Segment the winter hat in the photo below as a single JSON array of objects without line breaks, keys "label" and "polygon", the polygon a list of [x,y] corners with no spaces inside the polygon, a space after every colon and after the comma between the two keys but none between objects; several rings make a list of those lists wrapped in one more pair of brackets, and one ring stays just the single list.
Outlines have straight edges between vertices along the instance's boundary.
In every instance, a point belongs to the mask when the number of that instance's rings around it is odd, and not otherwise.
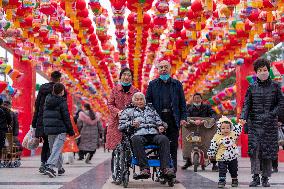
[{"label": "winter hat", "polygon": [[228,117],[224,116],[223,116],[218,120],[217,125],[217,133],[220,134],[221,134],[221,127],[222,123],[226,123],[230,124],[231,128],[230,126],[231,130],[233,129],[232,125],[233,127],[233,123]]}]

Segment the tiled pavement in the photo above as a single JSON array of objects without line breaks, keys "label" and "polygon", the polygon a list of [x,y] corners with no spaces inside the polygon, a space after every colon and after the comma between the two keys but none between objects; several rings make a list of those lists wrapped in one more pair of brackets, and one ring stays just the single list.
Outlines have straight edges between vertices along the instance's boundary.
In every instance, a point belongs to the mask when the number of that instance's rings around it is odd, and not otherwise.
[{"label": "tiled pavement", "polygon": [[[22,165],[20,168],[0,168],[0,189],[58,189],[56,188],[65,189],[97,189],[101,188],[106,189],[113,189],[124,188],[121,186],[117,186],[111,183],[110,172],[110,161],[111,153],[105,152],[100,148],[95,155],[91,165],[87,165],[82,161],[75,161],[75,163],[71,165],[65,165],[66,175],[54,178],[50,178],[45,175],[38,174],[39,161],[39,157],[33,157],[23,158]],[[210,167],[205,171],[199,171],[198,173],[194,173],[191,169],[184,171],[179,170],[177,175],[181,183],[174,186],[177,189],[185,188],[192,189],[216,189],[217,183],[218,173],[214,173],[210,171]],[[239,172],[240,188],[248,188],[248,184],[251,179],[249,164],[248,159],[240,159],[239,164]],[[140,180],[138,181],[131,179],[129,184],[129,188],[154,188],[152,189],[168,188],[168,186],[159,184],[150,180]],[[272,187],[270,188],[284,189],[284,164],[280,164],[279,169],[279,173],[273,175],[271,181]],[[228,174],[228,188],[230,188],[230,179]],[[180,159],[178,163],[181,166],[184,162]]]}]

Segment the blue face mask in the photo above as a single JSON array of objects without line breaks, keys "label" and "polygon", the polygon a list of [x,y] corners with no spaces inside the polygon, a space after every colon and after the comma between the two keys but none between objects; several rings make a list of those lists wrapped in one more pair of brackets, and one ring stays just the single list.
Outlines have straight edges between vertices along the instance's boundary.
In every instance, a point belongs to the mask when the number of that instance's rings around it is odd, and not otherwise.
[{"label": "blue face mask", "polygon": [[121,82],[121,85],[124,86],[131,86],[131,82],[129,83]]},{"label": "blue face mask", "polygon": [[162,74],[158,77],[164,81],[168,80],[170,77],[170,75],[168,74]]}]

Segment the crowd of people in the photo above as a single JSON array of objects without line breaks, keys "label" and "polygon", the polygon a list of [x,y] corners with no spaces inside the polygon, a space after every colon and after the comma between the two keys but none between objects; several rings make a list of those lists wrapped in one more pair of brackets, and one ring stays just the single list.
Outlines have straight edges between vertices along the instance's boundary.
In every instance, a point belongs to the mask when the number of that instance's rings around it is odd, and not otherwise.
[{"label": "crowd of people", "polygon": [[[157,64],[159,78],[150,81],[145,95],[132,85],[133,73],[129,68],[123,68],[120,73],[120,82],[113,88],[108,101],[108,105],[110,112],[109,122],[106,135],[106,149],[114,150],[122,139],[122,131],[128,127],[134,130],[131,138],[134,156],[137,157],[143,178],[150,178],[150,169],[147,163],[146,154],[143,147],[145,144],[152,143],[158,145],[160,149],[161,170],[164,175],[175,177],[177,169],[177,160],[179,132],[181,127],[188,126],[187,117],[211,118],[217,122],[216,130],[207,139],[211,141],[210,147],[203,149],[213,165],[211,171],[219,171],[218,187],[223,188],[226,184],[226,174],[228,169],[231,175],[233,188],[238,186],[238,150],[236,142],[244,126],[248,135],[249,153],[251,164],[252,181],[248,186],[255,187],[261,184],[265,187],[270,187],[269,178],[273,169],[277,173],[278,161],[278,127],[283,125],[283,96],[279,84],[271,80],[269,76],[270,64],[266,59],[257,59],[253,65],[257,76],[257,81],[249,87],[246,94],[242,112],[240,116],[239,123],[235,124],[228,118],[223,116],[218,120],[220,116],[216,114],[210,105],[204,103],[200,93],[193,94],[192,103],[187,105],[183,89],[182,83],[171,76],[171,65],[166,59]],[[35,109],[32,124],[32,136],[40,139],[43,143],[41,154],[41,165],[38,171],[52,178],[65,173],[63,166],[62,149],[67,136],[74,136],[74,132],[67,103],[67,92],[64,85],[60,83],[61,74],[58,70],[51,73],[51,81],[41,86],[35,102]],[[79,160],[85,159],[85,163],[89,164],[98,147],[98,141],[104,130],[99,114],[94,112],[90,104],[84,104],[83,109],[79,109],[74,117],[80,136],[77,140]],[[19,126],[16,113],[11,110],[11,102],[0,99],[0,156],[5,143],[5,138],[10,125],[14,135],[16,144],[20,144],[17,138],[19,131]],[[184,153],[185,165],[181,167],[184,170],[193,165],[190,154]],[[198,126],[204,124],[204,120],[196,119],[192,122]],[[168,165],[171,158],[173,166]],[[260,174],[262,178],[260,183]],[[176,182],[179,182],[177,177]]]}]

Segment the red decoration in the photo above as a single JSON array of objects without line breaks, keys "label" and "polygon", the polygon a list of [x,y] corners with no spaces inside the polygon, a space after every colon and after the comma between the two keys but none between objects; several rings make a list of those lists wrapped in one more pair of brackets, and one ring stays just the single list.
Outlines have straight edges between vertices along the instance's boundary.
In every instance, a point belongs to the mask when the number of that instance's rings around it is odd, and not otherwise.
[{"label": "red decoration", "polygon": [[121,10],[124,5],[125,5],[126,1],[127,0],[110,0],[112,6],[117,10]]}]

